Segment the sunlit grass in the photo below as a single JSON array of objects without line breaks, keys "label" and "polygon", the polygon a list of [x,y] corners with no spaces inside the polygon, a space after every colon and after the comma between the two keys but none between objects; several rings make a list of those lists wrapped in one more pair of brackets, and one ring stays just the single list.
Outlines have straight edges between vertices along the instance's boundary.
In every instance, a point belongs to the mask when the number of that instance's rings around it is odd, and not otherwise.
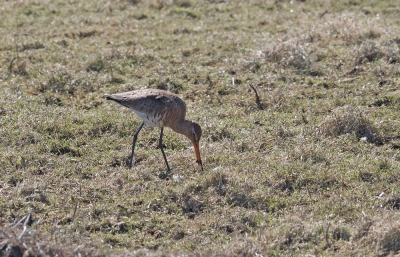
[{"label": "sunlit grass", "polygon": [[[389,1],[270,1],[266,2],[214,1],[121,1],[112,2],[26,1],[6,1],[1,11],[0,76],[2,95],[0,103],[0,224],[4,232],[0,237],[7,245],[0,252],[6,254],[13,245],[40,255],[39,244],[47,245],[41,251],[67,256],[79,253],[86,256],[194,255],[242,256],[301,255],[385,255],[398,253],[399,167],[399,64],[400,60],[398,6]],[[103,94],[155,87],[181,95],[188,105],[187,117],[201,124],[204,133],[200,145],[205,170],[199,171],[191,144],[185,137],[166,129],[163,143],[172,171],[171,177],[164,178],[165,165],[157,145],[159,130],[145,127],[139,137],[132,171],[127,168],[133,133],[141,122],[130,110],[104,101]],[[260,103],[256,103],[254,89],[259,93]]]}]

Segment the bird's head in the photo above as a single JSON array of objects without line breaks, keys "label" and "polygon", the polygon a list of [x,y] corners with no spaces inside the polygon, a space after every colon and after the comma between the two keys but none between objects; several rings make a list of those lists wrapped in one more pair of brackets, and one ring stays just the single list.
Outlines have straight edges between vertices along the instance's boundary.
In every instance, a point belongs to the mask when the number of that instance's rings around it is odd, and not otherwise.
[{"label": "bird's head", "polygon": [[191,124],[190,129],[186,135],[192,142],[194,147],[197,159],[197,162],[203,171],[203,169],[199,147],[199,142],[202,135],[202,131],[200,125],[194,122],[191,122]]}]

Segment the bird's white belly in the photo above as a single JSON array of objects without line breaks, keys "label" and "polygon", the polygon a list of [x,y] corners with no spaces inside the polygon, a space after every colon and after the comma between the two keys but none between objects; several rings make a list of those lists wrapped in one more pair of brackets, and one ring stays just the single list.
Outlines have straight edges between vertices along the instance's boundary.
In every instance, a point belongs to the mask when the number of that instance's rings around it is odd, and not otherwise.
[{"label": "bird's white belly", "polygon": [[130,109],[144,121],[145,125],[152,127],[162,127],[163,125],[163,121],[161,118],[161,116],[154,112],[146,113],[140,112],[136,110]]}]

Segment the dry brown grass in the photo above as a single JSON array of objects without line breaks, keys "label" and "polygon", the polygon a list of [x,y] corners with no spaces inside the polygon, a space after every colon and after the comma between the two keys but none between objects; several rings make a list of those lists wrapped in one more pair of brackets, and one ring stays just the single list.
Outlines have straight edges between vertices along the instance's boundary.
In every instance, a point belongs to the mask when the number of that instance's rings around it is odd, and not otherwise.
[{"label": "dry brown grass", "polygon": [[[381,256],[398,254],[399,170],[400,166],[399,107],[399,7],[391,1],[248,1],[104,1],[74,2],[60,1],[5,1],[0,12],[0,89],[0,255],[65,256],[77,255],[102,256]],[[108,103],[103,99],[103,94],[132,90],[142,88],[159,88],[179,94],[187,102],[189,118],[198,122],[203,127],[203,137],[200,143],[205,171],[199,172],[190,142],[167,129],[164,142],[173,175],[169,177],[161,176],[165,169],[157,144],[158,130],[145,127],[139,138],[134,170],[127,169],[133,131],[141,121],[128,110]],[[249,85],[253,85],[259,96],[257,101]]]},{"label": "dry brown grass", "polygon": [[[266,224],[262,224],[256,237],[248,238],[236,236],[228,247],[216,251],[207,255],[212,256],[253,256],[259,254],[265,254],[272,255],[280,253],[293,254],[307,250],[310,254],[333,250],[336,256],[347,254],[379,256],[385,256],[399,251],[399,228],[397,211],[389,211],[379,210],[374,217],[364,216],[357,227],[351,228],[345,224],[333,225],[331,221],[310,223],[302,218],[309,215],[302,212],[275,220],[280,225],[272,230],[268,229]],[[12,228],[3,227],[3,231],[0,235],[2,256],[87,256],[108,256],[112,252],[97,249],[83,245],[70,245],[57,243],[52,239],[39,234],[32,229]],[[144,256],[148,257],[155,256],[181,256],[180,254],[174,254],[166,252],[155,252],[144,249],[133,251],[125,251],[114,252],[112,256]],[[198,253],[186,253],[183,256],[202,256]],[[181,232],[176,232],[175,239],[178,240],[182,238]],[[229,229],[229,225],[225,224],[225,229]]]},{"label": "dry brown grass", "polygon": [[365,142],[369,142],[374,143],[379,145],[383,143],[377,133],[377,130],[370,121],[367,120],[361,110],[354,108],[350,106],[344,106],[334,109],[330,115],[326,117],[319,127],[317,131],[327,136],[339,136],[345,134],[353,134],[359,139]]},{"label": "dry brown grass", "polygon": [[26,230],[25,228],[21,229],[17,228],[14,229],[3,227],[0,236],[1,244],[0,242],[1,256],[11,257],[22,256],[106,256],[106,254],[99,250],[82,245],[68,245],[67,243],[57,244],[51,239],[43,235],[35,233],[37,232],[29,228]]}]

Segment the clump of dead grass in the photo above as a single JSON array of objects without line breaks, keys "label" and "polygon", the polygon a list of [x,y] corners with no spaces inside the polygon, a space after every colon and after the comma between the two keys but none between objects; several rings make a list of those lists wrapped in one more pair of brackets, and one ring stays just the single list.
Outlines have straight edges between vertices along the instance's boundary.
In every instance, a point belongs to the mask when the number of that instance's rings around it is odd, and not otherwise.
[{"label": "clump of dead grass", "polygon": [[78,246],[74,245],[67,246],[62,244],[55,243],[54,241],[47,237],[37,233],[29,228],[20,229],[16,228],[2,227],[2,230],[0,234],[0,256],[13,256],[17,257],[22,256],[107,256],[99,250],[83,245]]},{"label": "clump of dead grass", "polygon": [[385,48],[386,52],[386,61],[389,63],[399,63],[400,61],[400,39],[399,37],[395,37],[395,38],[387,40],[387,41],[383,43],[383,47]]},{"label": "clump of dead grass", "polygon": [[280,39],[266,46],[261,52],[268,62],[275,63],[282,67],[291,67],[302,73],[307,73],[313,76],[322,76],[324,73],[319,62],[323,61],[330,55],[320,50],[336,45],[344,45],[349,48],[353,47],[353,51],[348,53],[353,56],[353,62],[358,65],[368,62],[373,62],[384,57],[388,63],[396,63],[399,59],[398,42],[397,38],[391,38],[393,34],[388,28],[380,26],[375,19],[370,20],[366,20],[361,16],[357,16],[345,14],[337,17],[328,17],[325,22],[319,22],[311,27],[303,28],[293,28],[297,31],[289,33],[295,35],[288,39],[286,35]]},{"label": "clump of dead grass", "polygon": [[372,62],[377,60],[381,58],[385,55],[381,48],[375,43],[371,41],[367,40],[363,42],[362,41],[361,45],[356,47],[354,53],[354,61],[355,65],[359,65],[364,63],[367,62]]},{"label": "clump of dead grass", "polygon": [[354,253],[372,253],[376,256],[385,256],[389,254],[394,254],[400,252],[400,224],[397,219],[399,215],[389,211],[380,210],[376,216],[366,216],[359,222],[359,226],[353,229],[344,224],[333,222],[309,222],[305,221],[299,216],[284,217],[279,221],[280,225],[280,230],[271,229],[273,230],[265,229],[261,226],[258,232],[258,240],[241,238],[236,238],[231,244],[229,249],[225,249],[225,254],[239,255],[244,256],[253,256],[261,253],[271,255],[278,253],[283,255],[297,253],[307,253],[312,254],[324,252],[329,255],[336,253],[348,253],[354,251]]},{"label": "clump of dead grass", "polygon": [[10,62],[9,67],[8,65],[8,70],[10,74],[16,74],[22,76],[28,76],[29,74],[27,70],[27,62],[24,60],[13,58]]},{"label": "clump of dead grass", "polygon": [[398,220],[399,216],[397,212],[390,211],[384,210],[380,210],[377,216],[371,217],[365,217],[358,227],[355,235],[352,239],[352,242],[359,244],[361,250],[363,247],[371,249],[375,249],[378,256],[385,256],[391,253],[396,253],[400,251],[400,224]]},{"label": "clump of dead grass", "polygon": [[373,143],[377,144],[381,144],[381,141],[377,131],[376,130],[371,121],[366,118],[360,109],[357,109],[351,106],[344,106],[333,110],[331,114],[325,118],[318,128],[318,132],[326,136],[338,136],[346,134],[353,134],[359,139]]},{"label": "clump of dead grass", "polygon": [[279,65],[292,67],[298,70],[305,70],[310,68],[312,61],[308,50],[307,49],[307,44],[303,43],[301,39],[296,38],[285,41],[281,41],[276,43],[272,46],[265,50],[265,56],[268,61],[278,63]]}]

